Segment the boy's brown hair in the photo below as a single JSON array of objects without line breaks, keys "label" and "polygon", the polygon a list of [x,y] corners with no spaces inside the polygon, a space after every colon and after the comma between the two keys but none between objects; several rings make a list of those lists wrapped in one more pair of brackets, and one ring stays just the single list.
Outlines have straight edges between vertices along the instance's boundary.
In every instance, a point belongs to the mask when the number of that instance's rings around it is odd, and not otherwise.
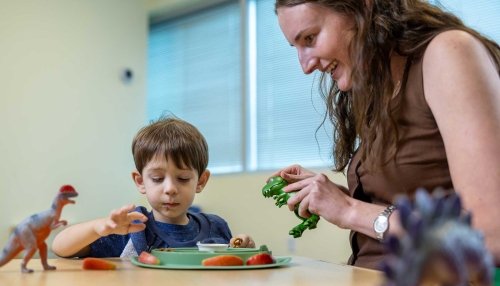
[{"label": "boy's brown hair", "polygon": [[132,144],[132,151],[136,168],[141,175],[146,164],[156,156],[163,154],[167,160],[172,159],[178,168],[183,168],[187,167],[197,170],[199,176],[207,169],[209,155],[207,142],[204,137],[195,126],[174,116],[159,117],[159,119],[140,129],[134,138]]}]

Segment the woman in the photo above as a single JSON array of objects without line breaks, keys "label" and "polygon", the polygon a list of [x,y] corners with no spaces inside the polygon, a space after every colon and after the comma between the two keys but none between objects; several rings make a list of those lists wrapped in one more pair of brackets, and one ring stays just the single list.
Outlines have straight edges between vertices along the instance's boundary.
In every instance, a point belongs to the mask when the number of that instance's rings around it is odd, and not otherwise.
[{"label": "woman", "polygon": [[401,229],[392,203],[399,194],[413,195],[420,186],[432,191],[437,187],[454,190],[461,196],[464,207],[473,214],[473,226],[484,234],[486,246],[494,256],[496,265],[500,265],[500,222],[495,218],[500,216],[500,76],[500,49],[497,43],[489,40],[467,27],[456,17],[420,0],[309,0],[277,0],[275,5],[280,27],[289,43],[296,48],[303,71],[308,74],[316,70],[322,72],[322,81],[331,81],[330,89],[323,92],[329,120],[334,124],[334,146],[335,171],[345,171],[347,166],[348,189],[334,183],[322,174],[316,174],[297,165],[290,166],[272,175],[280,175],[290,183],[284,191],[299,191],[288,203],[290,209],[300,201],[299,214],[306,217],[313,213],[342,228],[350,229],[352,253],[349,264],[376,269],[383,258],[383,247],[380,241],[390,233],[397,234]]}]

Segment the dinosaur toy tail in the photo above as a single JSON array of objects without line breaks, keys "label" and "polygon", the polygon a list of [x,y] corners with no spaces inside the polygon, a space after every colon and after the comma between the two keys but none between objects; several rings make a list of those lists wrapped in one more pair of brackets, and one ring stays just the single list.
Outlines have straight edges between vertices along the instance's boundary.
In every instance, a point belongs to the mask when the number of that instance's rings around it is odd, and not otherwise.
[{"label": "dinosaur toy tail", "polygon": [[7,244],[7,245],[2,251],[0,255],[0,267],[1,267],[17,256],[23,249],[21,245],[14,240],[13,241],[12,235]]}]

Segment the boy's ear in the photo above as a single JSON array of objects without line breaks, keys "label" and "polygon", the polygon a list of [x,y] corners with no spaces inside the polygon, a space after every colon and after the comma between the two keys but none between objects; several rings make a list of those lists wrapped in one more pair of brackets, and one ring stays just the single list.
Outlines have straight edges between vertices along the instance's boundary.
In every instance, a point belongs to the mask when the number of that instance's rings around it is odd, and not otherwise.
[{"label": "boy's ear", "polygon": [[209,179],[210,175],[210,172],[207,168],[199,177],[198,182],[196,188],[196,193],[200,193],[203,189],[207,183]]},{"label": "boy's ear", "polygon": [[144,181],[142,175],[136,170],[135,170],[131,173],[132,177],[132,178],[137,187],[138,191],[142,194],[145,194],[146,192],[144,184]]}]

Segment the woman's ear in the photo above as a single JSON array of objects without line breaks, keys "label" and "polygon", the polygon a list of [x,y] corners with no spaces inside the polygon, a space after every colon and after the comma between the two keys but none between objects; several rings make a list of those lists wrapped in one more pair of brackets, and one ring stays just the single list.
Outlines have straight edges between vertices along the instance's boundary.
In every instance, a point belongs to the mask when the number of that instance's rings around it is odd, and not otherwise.
[{"label": "woman's ear", "polygon": [[204,171],[199,177],[196,188],[196,193],[200,193],[203,189],[207,183],[209,179],[210,175],[210,171],[208,169]]},{"label": "woman's ear", "polygon": [[138,190],[141,194],[145,194],[146,192],[144,184],[144,181],[142,175],[136,170],[134,170],[131,175],[134,182],[137,187]]}]

